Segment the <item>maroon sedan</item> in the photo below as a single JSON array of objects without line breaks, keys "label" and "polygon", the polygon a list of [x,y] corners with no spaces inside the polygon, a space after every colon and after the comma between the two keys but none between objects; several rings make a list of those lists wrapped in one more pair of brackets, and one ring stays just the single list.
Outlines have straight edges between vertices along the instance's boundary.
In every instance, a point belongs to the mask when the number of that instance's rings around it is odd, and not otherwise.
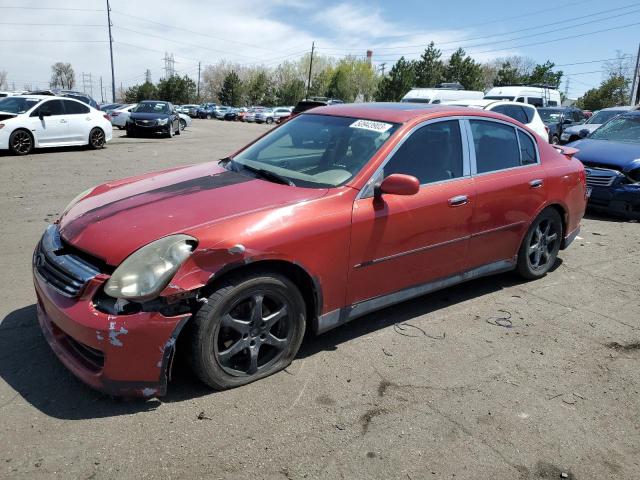
[{"label": "maroon sedan", "polygon": [[351,104],[317,108],[291,119],[222,161],[168,170],[103,184],[81,194],[45,232],[32,258],[39,321],[45,336],[60,360],[77,376],[92,387],[115,395],[164,395],[178,338],[199,378],[215,389],[241,386],[284,369],[294,358],[307,328],[320,334],[372,311],[474,278],[514,270],[527,279],[540,278],[553,266],[559,250],[568,246],[577,235],[586,204],[585,173],[572,148],[555,148],[511,118],[478,109],[406,104]]}]

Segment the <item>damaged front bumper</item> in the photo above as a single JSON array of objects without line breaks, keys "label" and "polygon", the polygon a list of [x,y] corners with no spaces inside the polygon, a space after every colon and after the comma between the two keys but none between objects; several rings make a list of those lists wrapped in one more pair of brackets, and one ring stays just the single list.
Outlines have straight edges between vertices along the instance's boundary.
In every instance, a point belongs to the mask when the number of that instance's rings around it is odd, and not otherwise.
[{"label": "damaged front bumper", "polygon": [[640,184],[627,184],[616,182],[612,185],[607,187],[601,186],[592,186],[592,191],[588,203],[589,208],[595,210],[632,219],[640,219]]},{"label": "damaged front bumper", "polygon": [[124,315],[111,315],[96,309],[92,300],[103,284],[104,279],[96,278],[89,281],[78,298],[72,298],[61,293],[44,279],[34,266],[33,273],[39,323],[45,338],[62,363],[78,378],[95,389],[110,395],[152,397],[166,394],[176,340],[181,329],[190,317],[190,313],[173,316],[165,316],[158,312],[141,312]]}]

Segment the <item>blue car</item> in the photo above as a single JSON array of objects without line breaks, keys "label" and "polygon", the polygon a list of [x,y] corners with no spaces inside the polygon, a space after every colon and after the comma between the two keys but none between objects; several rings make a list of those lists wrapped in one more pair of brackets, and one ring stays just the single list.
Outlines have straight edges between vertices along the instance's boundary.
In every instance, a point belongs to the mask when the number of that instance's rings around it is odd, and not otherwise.
[{"label": "blue car", "polygon": [[590,208],[632,219],[640,219],[640,111],[632,111],[620,115],[610,120],[590,134],[579,132],[586,137],[566,145],[580,150],[575,156],[584,164],[587,177],[587,185],[590,196],[588,204]]},{"label": "blue car", "polygon": [[205,103],[200,106],[197,111],[197,117],[203,119],[210,119],[215,117],[216,103]]}]

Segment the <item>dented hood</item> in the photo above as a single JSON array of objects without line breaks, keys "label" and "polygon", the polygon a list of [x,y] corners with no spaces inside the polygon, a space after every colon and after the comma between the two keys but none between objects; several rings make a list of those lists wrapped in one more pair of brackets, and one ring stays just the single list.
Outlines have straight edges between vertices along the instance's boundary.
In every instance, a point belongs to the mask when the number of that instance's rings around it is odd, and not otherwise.
[{"label": "dented hood", "polygon": [[77,248],[102,259],[108,264],[116,266],[137,249],[159,238],[172,234],[180,233],[191,234],[197,238],[197,230],[236,216],[309,200],[323,196],[328,190],[292,187],[257,179],[251,176],[227,170],[214,162],[205,164],[165,171],[101,185],[93,189],[91,193],[66,211],[60,219],[60,231],[63,239]]}]

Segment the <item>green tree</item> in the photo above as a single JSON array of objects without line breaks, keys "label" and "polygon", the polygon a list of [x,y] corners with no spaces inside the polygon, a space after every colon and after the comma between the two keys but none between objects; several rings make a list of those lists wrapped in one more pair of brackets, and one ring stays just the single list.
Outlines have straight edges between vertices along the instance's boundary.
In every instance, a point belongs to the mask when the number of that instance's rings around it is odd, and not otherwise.
[{"label": "green tree", "polygon": [[[182,77],[175,75],[168,77],[159,81],[156,94],[158,99],[174,103],[175,104],[187,104],[194,100],[196,96],[196,83],[186,75]],[[150,83],[146,82],[145,85]]]},{"label": "green tree", "polygon": [[422,87],[433,87],[442,82],[445,68],[443,61],[441,59],[442,54],[440,50],[435,47],[434,42],[431,42],[425,50],[420,59],[415,64],[415,86]]},{"label": "green tree", "polygon": [[466,90],[481,90],[483,86],[482,74],[483,75],[481,65],[473,60],[462,48],[458,48],[451,56],[445,68],[444,77],[446,82],[457,82],[463,85]]},{"label": "green tree", "polygon": [[553,72],[555,65],[553,62],[548,61],[543,64],[537,64],[533,69],[526,79],[524,83],[535,84],[543,84],[552,86],[556,88],[560,85],[560,82],[563,75],[562,71]]},{"label": "green tree", "polygon": [[218,95],[220,102],[224,105],[236,106],[240,104],[242,96],[242,83],[236,72],[233,70],[226,75],[221,89]]},{"label": "green tree", "polygon": [[153,84],[149,82],[145,82],[144,84],[138,85],[133,86],[127,89],[124,94],[124,101],[127,103],[137,103],[143,100],[154,99],[158,98],[157,88]]},{"label": "green tree", "polygon": [[588,90],[582,97],[577,100],[576,105],[580,108],[591,110],[596,110],[611,107],[624,105],[628,104],[630,91],[630,80],[625,75],[613,74],[603,81],[599,87]]},{"label": "green tree", "polygon": [[265,71],[262,70],[257,72],[249,78],[246,84],[246,102],[250,105],[269,105],[272,97],[271,92],[272,87],[270,79]]},{"label": "green tree", "polygon": [[332,67],[328,67],[312,77],[312,79],[308,94],[310,97],[317,96],[326,96],[328,88],[333,76],[333,71]]},{"label": "green tree", "polygon": [[398,101],[415,85],[415,70],[414,63],[402,57],[394,64],[387,76],[386,76],[379,82],[375,97],[379,101]]},{"label": "green tree", "polygon": [[294,105],[305,97],[306,90],[305,82],[300,79],[292,78],[283,82],[278,89],[276,94],[277,102],[281,105]]},{"label": "green tree", "polygon": [[516,85],[524,83],[524,79],[519,70],[517,66],[512,65],[510,61],[506,61],[501,64],[500,68],[497,72],[496,78],[493,83],[494,86],[503,86]]}]

